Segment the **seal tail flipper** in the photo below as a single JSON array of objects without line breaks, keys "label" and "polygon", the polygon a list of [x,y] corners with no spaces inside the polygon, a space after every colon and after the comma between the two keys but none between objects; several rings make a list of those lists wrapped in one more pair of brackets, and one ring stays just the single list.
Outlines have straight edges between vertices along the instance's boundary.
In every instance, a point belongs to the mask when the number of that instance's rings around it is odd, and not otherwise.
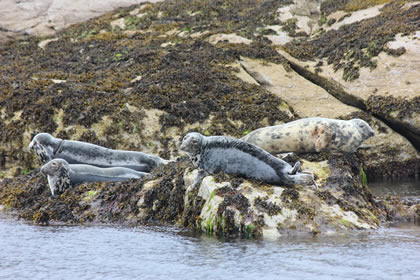
[{"label": "seal tail flipper", "polygon": [[301,164],[298,160],[293,167],[288,173],[288,174],[293,175],[297,174],[298,170],[299,172],[301,168]]}]

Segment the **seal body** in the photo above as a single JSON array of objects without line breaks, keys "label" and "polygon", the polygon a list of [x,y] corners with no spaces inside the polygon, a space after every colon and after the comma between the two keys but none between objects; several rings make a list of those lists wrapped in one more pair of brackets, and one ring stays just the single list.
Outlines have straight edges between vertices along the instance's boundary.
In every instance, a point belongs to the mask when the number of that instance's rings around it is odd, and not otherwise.
[{"label": "seal body", "polygon": [[34,150],[40,159],[44,164],[53,159],[60,158],[65,160],[71,164],[84,164],[93,165],[99,167],[126,167],[137,171],[148,172],[159,165],[168,163],[167,161],[155,155],[149,155],[141,152],[110,149],[100,146],[84,142],[59,139],[54,137],[47,133],[38,133],[33,139],[29,145],[29,148]]},{"label": "seal body", "polygon": [[186,134],[179,149],[188,153],[194,165],[199,169],[199,173],[193,185],[196,186],[199,181],[206,175],[221,172],[238,175],[247,178],[257,179],[273,185],[286,185],[299,184],[308,185],[313,183],[313,175],[310,173],[298,172],[300,164],[293,167],[286,162],[273,156],[259,147],[241,140],[223,136],[204,136],[195,132]]},{"label": "seal body", "polygon": [[360,119],[342,120],[314,117],[316,118],[307,118],[301,119],[280,125],[261,128],[253,131],[240,139],[256,145],[271,153],[294,152],[315,152],[328,151],[355,152],[358,147],[367,139],[375,135],[369,124]]},{"label": "seal body", "polygon": [[82,164],[70,164],[66,161],[62,159],[53,159],[41,167],[41,172],[47,175],[50,189],[53,195],[58,192],[62,192],[69,188],[79,184],[90,182],[122,181],[135,178],[140,178],[146,176],[148,173],[136,171],[132,169],[121,167],[102,168],[94,166]]}]

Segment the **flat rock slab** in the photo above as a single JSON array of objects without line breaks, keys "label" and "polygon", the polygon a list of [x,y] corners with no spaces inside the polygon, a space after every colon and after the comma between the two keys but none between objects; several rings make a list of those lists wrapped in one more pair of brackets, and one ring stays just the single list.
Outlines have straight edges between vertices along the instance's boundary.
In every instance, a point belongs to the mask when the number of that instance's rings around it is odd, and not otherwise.
[{"label": "flat rock slab", "polygon": [[72,1],[58,0],[28,0],[24,1],[12,0],[2,0],[0,7],[0,41],[9,39],[21,35],[27,34],[39,36],[49,36],[55,34],[55,32],[64,28],[72,24],[78,23],[91,18],[96,17],[119,7],[126,7],[135,4],[146,2],[154,3],[162,0],[107,0],[103,1],[95,0],[76,0]]}]

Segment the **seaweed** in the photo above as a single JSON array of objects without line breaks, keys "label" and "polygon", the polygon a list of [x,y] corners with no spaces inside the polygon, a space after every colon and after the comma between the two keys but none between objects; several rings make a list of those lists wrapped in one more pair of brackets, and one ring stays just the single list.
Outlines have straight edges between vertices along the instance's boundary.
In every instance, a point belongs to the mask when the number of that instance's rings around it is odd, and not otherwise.
[{"label": "seaweed", "polygon": [[[326,59],[329,65],[332,65],[335,71],[343,69],[343,79],[347,81],[351,81],[359,78],[359,71],[361,67],[375,69],[376,65],[374,58],[383,50],[390,52],[386,45],[390,41],[394,40],[396,34],[400,33],[407,35],[412,33],[418,30],[419,22],[418,16],[420,12],[420,5],[415,5],[408,9],[401,9],[405,1],[394,1],[385,5],[378,16],[360,21],[355,23],[341,26],[338,30],[330,30],[321,34],[316,39],[293,41],[286,44],[285,49],[292,55],[297,58],[304,60]],[[345,1],[326,1],[321,6],[321,10],[324,16],[338,9],[342,9],[352,4]],[[368,6],[377,2],[385,3],[389,1],[361,1],[367,3]],[[405,52],[402,50],[392,52],[393,55],[400,55]],[[350,10],[356,9],[354,8],[347,8]]]},{"label": "seaweed", "polygon": [[[141,11],[148,14],[133,21],[131,13],[135,6],[119,9],[103,16],[70,27],[57,34],[58,40],[51,42],[42,49],[37,46],[41,39],[29,37],[22,40],[10,42],[0,47],[1,81],[0,107],[3,111],[0,118],[8,130],[2,130],[1,139],[8,146],[0,145],[0,153],[18,154],[21,161],[17,162],[15,157],[5,157],[5,166],[23,165],[23,168],[32,169],[36,166],[31,154],[24,152],[24,146],[30,141],[24,133],[46,132],[77,140],[92,141],[111,148],[150,150],[166,157],[177,156],[178,152],[175,145],[166,134],[169,129],[176,127],[178,133],[182,133],[185,127],[200,129],[199,123],[209,122],[205,128],[210,134],[223,134],[239,137],[243,131],[257,129],[263,122],[289,121],[296,118],[278,109],[283,101],[261,87],[244,82],[235,76],[235,69],[227,65],[238,60],[243,56],[262,59],[288,66],[285,60],[265,38],[253,35],[259,27],[277,22],[275,10],[287,2],[275,1],[249,1],[224,1],[222,5],[216,1],[181,1],[165,2],[147,6]],[[199,31],[204,28],[212,34],[219,32],[234,32],[255,40],[251,45],[220,43],[214,46],[205,41],[206,36],[195,38],[167,34],[172,30],[185,30],[190,33]],[[143,122],[144,112],[152,109],[164,112],[159,116],[160,134],[144,136],[142,131],[148,124]],[[133,34],[110,26],[110,22],[115,19],[124,17]],[[95,129],[105,117],[112,120],[99,131]],[[121,138],[121,135],[140,135],[142,140],[127,141],[128,137]],[[159,143],[151,148],[150,142]],[[19,125],[14,121],[19,115]],[[136,109],[127,111],[128,106]],[[161,47],[166,43],[172,43],[165,47]]]}]

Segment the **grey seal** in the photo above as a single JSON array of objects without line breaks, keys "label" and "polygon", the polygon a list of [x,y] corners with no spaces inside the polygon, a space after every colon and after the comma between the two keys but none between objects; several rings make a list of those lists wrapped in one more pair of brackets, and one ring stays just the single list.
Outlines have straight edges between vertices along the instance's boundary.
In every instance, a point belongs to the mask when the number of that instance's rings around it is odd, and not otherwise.
[{"label": "grey seal", "polygon": [[300,119],[280,125],[261,128],[253,131],[240,139],[256,145],[273,154],[285,152],[319,152],[324,151],[355,152],[362,142],[375,135],[373,130],[368,123],[360,119],[345,120],[341,120],[317,117]]},{"label": "grey seal", "polygon": [[195,167],[199,169],[199,173],[196,178],[191,188],[196,187],[203,177],[207,175],[222,172],[234,174],[247,178],[257,179],[273,185],[285,185],[289,186],[295,184],[310,185],[314,183],[314,178],[312,173],[308,172],[299,172],[300,166],[299,162],[293,167],[289,164],[254,145],[241,140],[225,136],[205,136],[196,132],[189,132],[183,139],[179,150],[187,152]]},{"label": "grey seal", "polygon": [[53,159],[60,158],[65,160],[71,164],[87,164],[99,167],[124,167],[143,172],[149,172],[154,168],[162,164],[169,162],[155,155],[150,155],[141,152],[110,149],[93,144],[80,141],[65,140],[53,137],[53,136],[47,133],[40,133],[34,136],[34,137],[29,145],[29,149],[33,149],[43,164],[44,164]]},{"label": "grey seal", "polygon": [[63,159],[53,159],[41,167],[41,172],[47,175],[49,185],[52,195],[63,192],[67,189],[82,183],[93,182],[120,181],[136,178],[141,178],[147,175],[148,173],[136,171],[132,169],[121,167],[102,168],[84,164],[70,164]]}]

